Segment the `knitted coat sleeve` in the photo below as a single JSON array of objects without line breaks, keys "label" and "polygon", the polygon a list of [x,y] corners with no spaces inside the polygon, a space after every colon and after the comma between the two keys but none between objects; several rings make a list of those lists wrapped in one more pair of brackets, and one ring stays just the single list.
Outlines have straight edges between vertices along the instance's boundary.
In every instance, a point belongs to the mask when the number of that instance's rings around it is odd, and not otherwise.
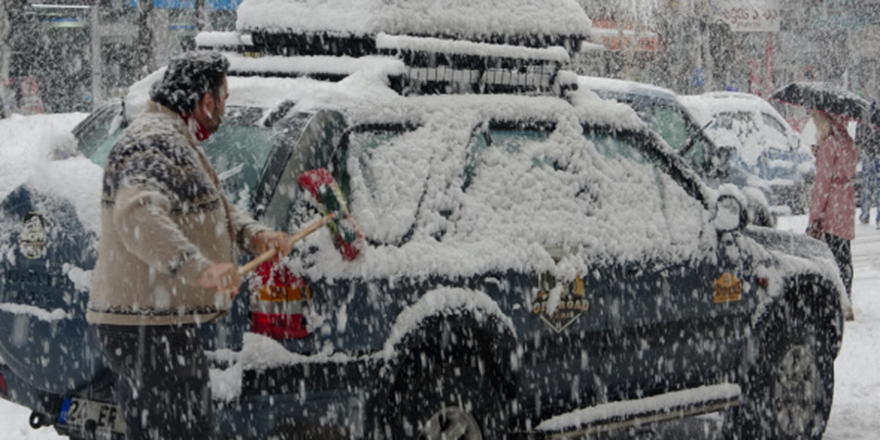
[{"label": "knitted coat sleeve", "polygon": [[253,242],[254,239],[259,233],[270,230],[255,221],[245,213],[243,213],[231,204],[227,204],[227,211],[232,225],[234,229],[236,240],[236,244],[240,252],[254,255],[260,252],[254,247]]}]

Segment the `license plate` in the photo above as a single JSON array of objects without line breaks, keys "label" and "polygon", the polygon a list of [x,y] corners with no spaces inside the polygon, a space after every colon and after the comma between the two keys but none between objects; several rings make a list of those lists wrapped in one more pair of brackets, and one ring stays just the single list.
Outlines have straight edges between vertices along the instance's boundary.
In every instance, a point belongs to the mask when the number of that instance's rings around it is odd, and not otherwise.
[{"label": "license plate", "polygon": [[82,428],[89,431],[93,430],[97,433],[106,432],[125,433],[125,424],[122,412],[117,405],[76,398],[64,398],[58,420],[59,424]]}]

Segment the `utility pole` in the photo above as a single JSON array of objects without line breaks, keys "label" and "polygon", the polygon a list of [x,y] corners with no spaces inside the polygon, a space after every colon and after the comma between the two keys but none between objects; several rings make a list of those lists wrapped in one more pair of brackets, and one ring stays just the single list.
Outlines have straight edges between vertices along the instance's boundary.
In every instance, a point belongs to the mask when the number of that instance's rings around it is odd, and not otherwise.
[{"label": "utility pole", "polygon": [[6,10],[6,0],[0,0],[0,119],[7,117],[11,113],[7,106],[7,102],[5,86],[8,82],[9,76],[9,67],[11,55],[10,45],[8,44],[9,28],[9,22]]},{"label": "utility pole", "polygon": [[0,0],[0,89],[7,83],[9,77],[11,53],[11,45],[9,44],[10,28],[10,23],[8,19],[7,8],[6,4],[8,0]]},{"label": "utility pole", "polygon": [[103,66],[102,59],[102,50],[101,39],[102,31],[100,21],[100,2],[95,1],[91,6],[90,11],[90,30],[91,46],[90,55],[91,77],[91,110],[97,109],[103,101],[102,70]]},{"label": "utility pole", "polygon": [[138,4],[136,23],[138,31],[138,37],[136,46],[138,66],[141,72],[140,77],[144,77],[148,74],[156,69],[153,43],[154,37],[152,27],[153,0],[140,0]]},{"label": "utility pole", "polygon": [[701,56],[701,63],[705,80],[704,91],[712,91],[714,88],[714,75],[715,65],[713,55],[711,51],[711,36],[709,23],[711,19],[711,10],[710,12],[708,1],[703,1],[699,6],[695,5],[695,14],[699,23],[699,27],[701,46],[700,50]]},{"label": "utility pole", "polygon": [[196,26],[199,32],[211,30],[211,25],[210,20],[209,13],[206,6],[206,0],[195,0],[195,4]]}]

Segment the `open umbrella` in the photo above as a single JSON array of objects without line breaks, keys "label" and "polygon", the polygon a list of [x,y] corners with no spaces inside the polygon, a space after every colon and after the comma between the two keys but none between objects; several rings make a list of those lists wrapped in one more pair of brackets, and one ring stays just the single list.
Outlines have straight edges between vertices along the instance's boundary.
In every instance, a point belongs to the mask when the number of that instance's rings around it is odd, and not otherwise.
[{"label": "open umbrella", "polygon": [[787,85],[774,92],[770,98],[775,100],[861,121],[868,122],[875,125],[880,125],[880,115],[870,110],[870,102],[845,89],[822,82],[795,82]]}]

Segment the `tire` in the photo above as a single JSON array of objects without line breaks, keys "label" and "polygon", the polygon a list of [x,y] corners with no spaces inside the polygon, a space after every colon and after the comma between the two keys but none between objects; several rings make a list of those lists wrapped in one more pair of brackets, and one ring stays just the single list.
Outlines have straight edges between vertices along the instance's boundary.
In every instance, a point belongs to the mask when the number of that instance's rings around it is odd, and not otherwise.
[{"label": "tire", "polygon": [[741,432],[733,438],[780,440],[809,439],[818,440],[822,438],[831,409],[834,385],[834,360],[815,324],[804,318],[804,314],[784,313],[778,312],[760,333],[761,356],[743,388],[744,400],[742,405],[734,411],[733,427]]},{"label": "tire", "polygon": [[396,383],[389,394],[382,419],[384,437],[397,440],[404,439],[438,440],[442,439],[481,440],[504,439],[507,430],[503,396],[490,378],[494,374],[480,356],[476,344],[459,344],[445,349],[440,353],[418,353],[403,367]]}]

